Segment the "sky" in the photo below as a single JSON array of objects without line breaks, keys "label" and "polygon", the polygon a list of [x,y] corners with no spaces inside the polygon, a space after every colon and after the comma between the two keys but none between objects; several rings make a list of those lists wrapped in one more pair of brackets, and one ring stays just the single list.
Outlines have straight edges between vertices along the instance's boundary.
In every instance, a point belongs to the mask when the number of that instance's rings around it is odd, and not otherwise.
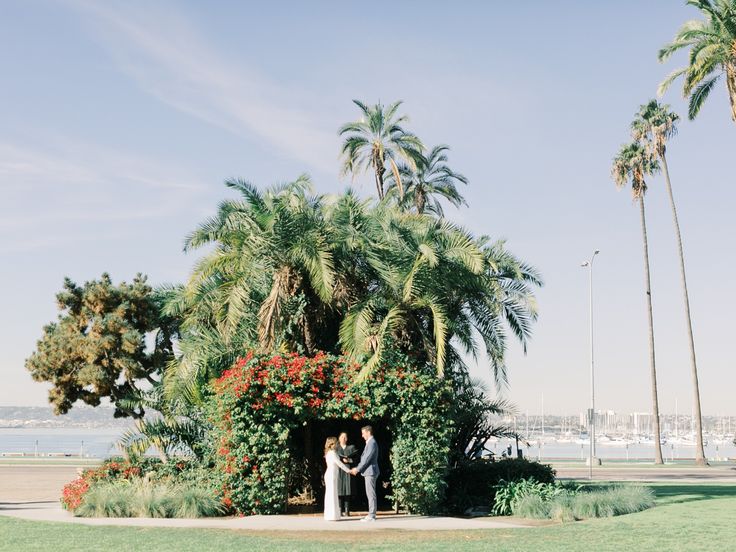
[{"label": "sky", "polygon": [[[240,177],[263,187],[309,173],[319,193],[339,192],[353,184],[363,196],[373,193],[371,180],[340,177],[338,127],[360,116],[352,98],[371,103],[401,100],[411,128],[428,145],[449,144],[451,166],[470,180],[463,192],[470,206],[446,214],[475,233],[505,239],[509,250],[539,269],[546,285],[537,294],[540,315],[526,356],[516,344],[508,352],[509,386],[504,395],[522,412],[577,414],[590,402],[588,273],[579,264],[600,248],[594,267],[596,407],[623,412],[650,410],[650,389],[640,215],[627,190],[617,191],[610,177],[611,158],[628,138],[628,127],[639,105],[654,97],[659,81],[686,60],[684,54],[663,65],[656,60],[657,49],[673,37],[680,24],[699,14],[682,2],[666,0],[606,2],[372,2],[271,3],[217,2],[112,2],[12,0],[0,6],[0,405],[44,405],[48,387],[32,381],[24,365],[45,325],[56,318],[55,298],[65,275],[81,283],[109,271],[115,283],[145,272],[153,285],[185,281],[198,255],[182,252],[183,238],[233,193],[221,184],[229,177]],[[668,148],[668,159],[683,233],[704,415],[735,415],[732,396],[736,381],[731,329],[736,300],[730,288],[736,260],[728,251],[736,231],[733,159],[736,134],[724,85],[717,86],[695,122],[682,121]],[[689,354],[673,225],[662,177],[650,180],[647,209],[661,412],[687,413],[692,401]],[[687,108],[676,85],[663,99],[684,117]],[[474,375],[489,378],[489,367],[473,366]]]}]

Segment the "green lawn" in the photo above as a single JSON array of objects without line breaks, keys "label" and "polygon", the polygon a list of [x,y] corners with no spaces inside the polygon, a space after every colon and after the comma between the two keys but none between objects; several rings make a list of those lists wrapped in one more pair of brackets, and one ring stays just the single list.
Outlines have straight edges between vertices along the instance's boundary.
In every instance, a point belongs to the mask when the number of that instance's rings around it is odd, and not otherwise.
[{"label": "green lawn", "polygon": [[129,551],[238,551],[278,550],[285,551],[321,551],[330,546],[346,546],[349,542],[351,550],[420,551],[445,550],[511,551],[522,550],[550,551],[653,550],[669,551],[686,550],[713,550],[722,551],[733,549],[736,542],[736,485],[714,484],[699,485],[677,484],[652,485],[657,495],[657,507],[641,513],[614,518],[532,528],[473,531],[435,532],[408,532],[376,531],[369,533],[303,533],[257,534],[222,530],[150,529],[111,527],[94,527],[55,523],[30,522],[0,517],[0,550],[47,551],[98,551],[102,550]]}]

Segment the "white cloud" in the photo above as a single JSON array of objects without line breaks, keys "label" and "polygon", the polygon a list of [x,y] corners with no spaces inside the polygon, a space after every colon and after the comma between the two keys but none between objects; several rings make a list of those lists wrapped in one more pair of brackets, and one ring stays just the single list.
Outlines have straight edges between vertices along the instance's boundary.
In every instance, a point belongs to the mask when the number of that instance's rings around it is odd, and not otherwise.
[{"label": "white cloud", "polygon": [[146,11],[134,11],[128,4],[94,3],[78,0],[71,4],[93,18],[98,39],[110,50],[118,66],[145,90],[167,104],[207,122],[240,135],[255,135],[291,157],[330,174],[334,173],[337,138],[334,129],[325,127],[314,114],[293,106],[303,103],[302,92],[277,85],[251,69],[225,59],[224,55],[212,49],[186,19],[171,8],[164,13],[157,12],[148,5]]}]

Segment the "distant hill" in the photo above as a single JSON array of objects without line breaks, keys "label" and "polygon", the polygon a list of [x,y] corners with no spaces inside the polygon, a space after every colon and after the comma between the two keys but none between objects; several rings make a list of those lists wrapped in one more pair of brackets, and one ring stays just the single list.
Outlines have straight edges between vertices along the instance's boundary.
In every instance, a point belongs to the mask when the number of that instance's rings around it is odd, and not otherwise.
[{"label": "distant hill", "polygon": [[76,406],[67,414],[58,416],[54,414],[51,407],[34,407],[0,406],[0,427],[56,427],[117,428],[130,426],[132,422],[130,418],[113,418],[114,408],[103,406],[94,408],[87,406]]}]

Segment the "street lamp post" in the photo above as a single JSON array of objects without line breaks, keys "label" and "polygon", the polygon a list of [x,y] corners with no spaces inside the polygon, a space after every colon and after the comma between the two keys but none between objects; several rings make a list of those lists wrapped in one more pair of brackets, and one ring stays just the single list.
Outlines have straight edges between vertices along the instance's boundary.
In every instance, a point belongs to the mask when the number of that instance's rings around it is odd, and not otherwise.
[{"label": "street lamp post", "polygon": [[600,466],[600,460],[597,459],[595,445],[595,403],[594,354],[593,293],[593,263],[596,256],[600,251],[596,249],[590,259],[581,264],[582,267],[587,267],[589,271],[589,286],[590,348],[590,371],[591,393],[591,407],[589,415],[589,438],[590,442],[589,457],[590,478],[592,479],[592,467],[594,462]]}]

